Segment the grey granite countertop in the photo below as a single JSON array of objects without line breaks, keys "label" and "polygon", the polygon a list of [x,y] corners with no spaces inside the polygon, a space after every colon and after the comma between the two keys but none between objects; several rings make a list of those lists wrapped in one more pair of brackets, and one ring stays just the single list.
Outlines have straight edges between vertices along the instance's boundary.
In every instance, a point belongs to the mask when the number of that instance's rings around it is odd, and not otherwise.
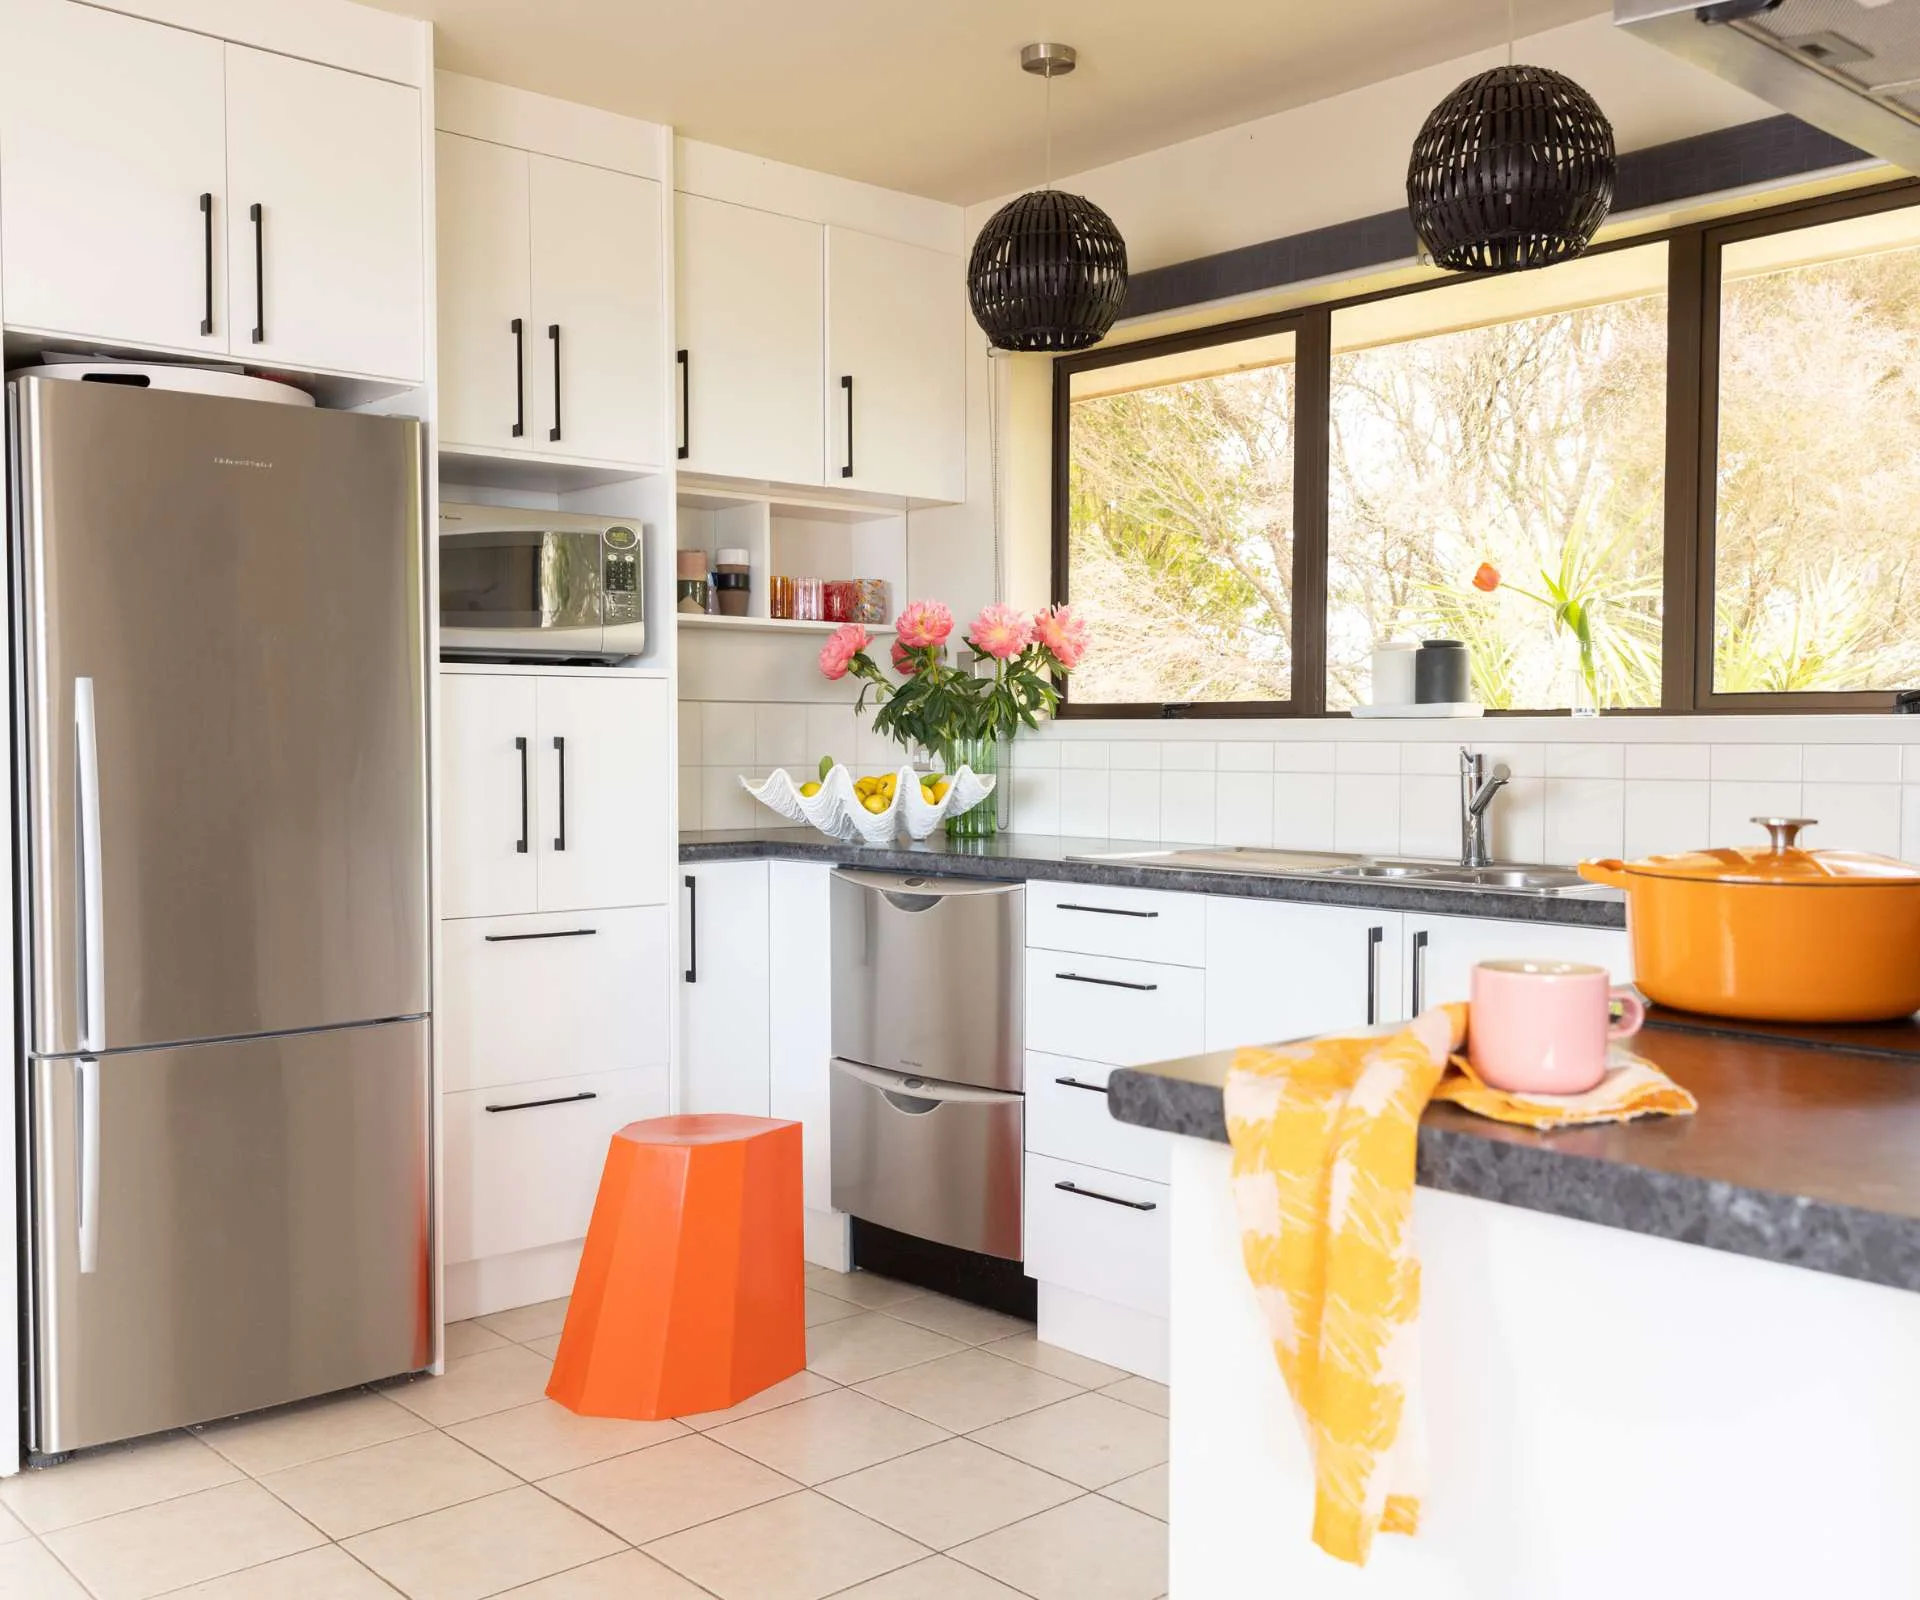
[{"label": "grey granite countertop", "polygon": [[1345,882],[1155,867],[1125,860],[1083,860],[1081,856],[1178,848],[1154,843],[1014,833],[978,840],[948,840],[938,832],[926,842],[877,847],[836,842],[810,830],[780,828],[754,831],[683,831],[679,851],[682,863],[760,857],[857,865],[869,868],[997,879],[1037,879],[1427,913],[1614,928],[1625,927],[1624,900],[1617,891],[1597,887],[1558,897],[1375,881]]},{"label": "grey granite countertop", "polygon": [[[1543,1133],[1485,1120],[1448,1104],[1429,1107],[1420,1130],[1417,1179],[1422,1186],[1902,1289],[1920,1290],[1920,1059],[1887,1028],[1864,1030],[1857,1050],[1838,1029],[1797,1030],[1677,1017],[1650,1023],[1636,1047],[1697,1096],[1697,1115]],[[1225,1142],[1222,1086],[1234,1052],[1227,1051],[1110,1074],[1108,1103],[1117,1120],[1148,1128]]]}]

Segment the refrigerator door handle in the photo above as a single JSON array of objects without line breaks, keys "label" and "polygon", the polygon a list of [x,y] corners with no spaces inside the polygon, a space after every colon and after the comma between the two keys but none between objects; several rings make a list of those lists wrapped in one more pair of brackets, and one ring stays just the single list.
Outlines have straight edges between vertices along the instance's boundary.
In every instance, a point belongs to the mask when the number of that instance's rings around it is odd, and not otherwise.
[{"label": "refrigerator door handle", "polygon": [[89,1051],[105,1049],[104,938],[104,901],[101,868],[101,817],[94,684],[90,677],[76,677],[74,685],[80,934],[80,1049]]},{"label": "refrigerator door handle", "polygon": [[76,1145],[78,1271],[82,1274],[94,1274],[98,1264],[100,1185],[100,1061],[90,1057],[78,1057],[74,1063],[78,1129]]}]

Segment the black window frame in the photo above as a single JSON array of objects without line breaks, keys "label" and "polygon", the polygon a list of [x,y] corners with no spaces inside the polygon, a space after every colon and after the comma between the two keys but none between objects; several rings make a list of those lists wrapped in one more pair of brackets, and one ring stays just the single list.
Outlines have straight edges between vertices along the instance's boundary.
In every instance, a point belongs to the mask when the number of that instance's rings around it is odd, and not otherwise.
[{"label": "black window frame", "polygon": [[[1593,248],[1594,254],[1666,244],[1668,320],[1661,699],[1658,707],[1608,708],[1608,716],[1886,712],[1894,708],[1895,690],[1726,693],[1713,689],[1713,657],[1721,259],[1727,244],[1895,209],[1920,207],[1920,179],[1902,179],[1833,196],[1799,200],[1622,237]],[[1070,603],[1070,427],[1073,374],[1293,332],[1296,400],[1291,648],[1293,694],[1287,701],[1076,703],[1066,678],[1058,715],[1073,718],[1286,718],[1348,716],[1326,709],[1326,629],[1332,315],[1347,308],[1442,289],[1461,280],[1446,276],[1053,359],[1051,591],[1055,603]],[[1491,716],[1571,715],[1562,709],[1488,711]]]}]

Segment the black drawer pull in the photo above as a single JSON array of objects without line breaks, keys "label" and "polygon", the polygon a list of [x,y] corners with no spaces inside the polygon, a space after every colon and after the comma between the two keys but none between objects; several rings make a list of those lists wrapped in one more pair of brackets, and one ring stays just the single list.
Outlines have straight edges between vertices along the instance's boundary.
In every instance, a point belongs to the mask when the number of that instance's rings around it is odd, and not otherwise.
[{"label": "black drawer pull", "polygon": [[1075,973],[1057,972],[1056,979],[1145,992],[1157,990],[1158,985],[1154,983],[1143,983],[1081,975]]},{"label": "black drawer pull", "polygon": [[1059,1181],[1053,1186],[1058,1190],[1072,1194],[1144,1212],[1148,1212],[1157,1209],[1157,1203],[1131,1200],[1080,1187],[1070,1181]]},{"label": "black drawer pull", "polygon": [[592,936],[597,934],[597,929],[589,927],[573,929],[526,933],[511,935],[483,935],[484,942],[518,942]]},{"label": "black drawer pull", "polygon": [[582,1091],[574,1094],[505,1104],[489,1104],[483,1108],[489,1113],[500,1113],[594,1100],[598,1098],[597,1091]]},{"label": "black drawer pull", "polygon": [[212,206],[213,198],[211,192],[202,192],[198,198],[203,225],[203,258],[204,312],[200,324],[200,334],[207,337],[213,333],[214,301],[213,222]]},{"label": "black drawer pull", "polygon": [[250,204],[249,215],[253,232],[255,273],[256,277],[256,321],[251,333],[251,342],[257,344],[265,342],[266,336],[264,309],[264,229],[263,208],[259,202]]},{"label": "black drawer pull", "polygon": [[1071,903],[1061,903],[1056,909],[1063,911],[1108,915],[1140,919],[1156,919],[1161,914],[1156,911],[1146,911]]},{"label": "black drawer pull", "polygon": [[1085,1082],[1072,1077],[1058,1077],[1054,1080],[1057,1085],[1096,1093],[1104,1096],[1108,1093],[1105,1085]]},{"label": "black drawer pull", "polygon": [[525,423],[525,378],[524,323],[522,318],[511,318],[510,329],[515,343],[516,419],[511,426],[511,436],[518,439],[524,435]]}]

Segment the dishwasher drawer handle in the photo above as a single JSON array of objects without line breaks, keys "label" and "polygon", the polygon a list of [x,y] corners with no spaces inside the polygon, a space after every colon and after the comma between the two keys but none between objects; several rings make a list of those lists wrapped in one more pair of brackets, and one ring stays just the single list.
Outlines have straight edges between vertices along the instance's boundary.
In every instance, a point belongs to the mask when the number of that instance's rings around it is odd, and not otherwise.
[{"label": "dishwasher drawer handle", "polygon": [[593,1091],[582,1091],[574,1094],[503,1104],[488,1104],[483,1108],[489,1113],[499,1113],[596,1100],[599,1094]]},{"label": "dishwasher drawer handle", "polygon": [[483,935],[484,942],[518,942],[593,936],[597,934],[597,928],[584,927],[571,929],[506,935]]},{"label": "dishwasher drawer handle", "polygon": [[1159,987],[1157,983],[1146,983],[1097,977],[1068,972],[1058,972],[1054,975],[1060,980],[1145,992],[1155,991]]},{"label": "dishwasher drawer handle", "polygon": [[1075,903],[1060,903],[1057,908],[1060,911],[1107,915],[1139,919],[1156,919],[1161,915],[1158,911],[1087,905]]},{"label": "dishwasher drawer handle", "polygon": [[1054,1079],[1056,1085],[1092,1092],[1105,1096],[1108,1092],[1105,1085],[1085,1082],[1076,1078],[1068,1076],[1062,1076]]},{"label": "dishwasher drawer handle", "polygon": [[1157,1209],[1157,1202],[1131,1200],[1080,1187],[1073,1182],[1061,1180],[1055,1183],[1055,1189],[1071,1194],[1148,1213]]}]

